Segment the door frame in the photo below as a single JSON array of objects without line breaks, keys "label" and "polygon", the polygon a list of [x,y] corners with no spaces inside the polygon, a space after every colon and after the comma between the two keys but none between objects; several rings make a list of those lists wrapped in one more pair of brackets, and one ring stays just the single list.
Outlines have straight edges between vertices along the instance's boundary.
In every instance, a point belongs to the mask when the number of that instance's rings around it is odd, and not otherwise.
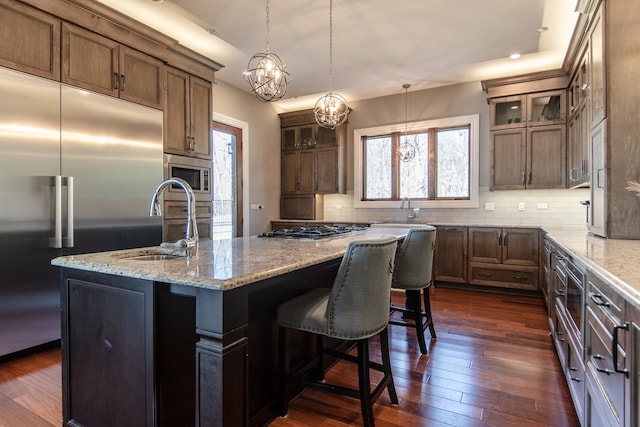
[{"label": "door frame", "polygon": [[241,129],[242,133],[241,150],[241,163],[236,165],[240,176],[237,176],[241,190],[238,211],[241,216],[239,219],[242,227],[238,226],[238,231],[241,232],[241,236],[249,236],[249,204],[244,202],[249,200],[249,175],[244,171],[248,171],[249,147],[247,143],[249,139],[249,123],[214,112],[212,113],[212,121],[225,125]]}]

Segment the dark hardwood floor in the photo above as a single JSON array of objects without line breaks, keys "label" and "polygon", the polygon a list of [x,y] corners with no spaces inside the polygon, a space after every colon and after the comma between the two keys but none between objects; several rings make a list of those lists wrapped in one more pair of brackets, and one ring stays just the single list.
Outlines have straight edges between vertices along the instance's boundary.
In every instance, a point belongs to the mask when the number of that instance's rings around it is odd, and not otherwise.
[{"label": "dark hardwood floor", "polygon": [[[413,330],[390,325],[390,344],[394,378],[400,402],[395,406],[391,405],[385,392],[375,406],[376,426],[579,426],[549,335],[545,309],[541,298],[505,295],[439,287],[431,291],[435,327],[438,339],[430,342],[428,355],[421,356]],[[60,351],[56,349],[0,364],[0,426],[13,427],[61,426]],[[361,425],[359,404],[356,400],[307,390],[290,406],[288,417],[275,419],[271,426],[344,426]],[[356,371],[347,362],[339,362],[327,375],[327,381],[357,385]],[[377,339],[372,339],[371,354],[377,354]],[[402,303],[402,294],[394,294],[394,300]]]}]

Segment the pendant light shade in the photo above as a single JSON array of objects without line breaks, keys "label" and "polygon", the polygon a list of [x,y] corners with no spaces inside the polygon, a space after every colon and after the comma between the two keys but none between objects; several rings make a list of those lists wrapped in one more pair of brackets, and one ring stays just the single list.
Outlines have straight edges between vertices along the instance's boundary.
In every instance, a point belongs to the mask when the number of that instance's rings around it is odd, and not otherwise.
[{"label": "pendant light shade", "polygon": [[251,90],[260,100],[269,102],[279,100],[284,97],[291,75],[285,70],[286,65],[282,63],[280,57],[276,54],[271,52],[269,44],[269,0],[266,0],[266,52],[253,55],[248,64],[247,69],[243,74],[244,79],[250,86]]},{"label": "pendant light shade", "polygon": [[398,150],[398,155],[401,161],[405,162],[409,162],[415,158],[416,152],[416,145],[415,138],[411,137],[411,139],[408,134],[408,113],[407,115],[408,107],[408,89],[410,86],[410,84],[404,84],[402,86],[405,90],[405,130],[404,134],[401,138]]},{"label": "pendant light shade", "polygon": [[322,97],[316,102],[314,110],[316,121],[320,126],[331,129],[335,128],[346,121],[349,112],[349,108],[344,97],[338,94],[332,92],[332,34],[333,30],[332,19],[332,6],[333,0],[330,0],[329,29],[329,67],[330,71],[329,92]]}]

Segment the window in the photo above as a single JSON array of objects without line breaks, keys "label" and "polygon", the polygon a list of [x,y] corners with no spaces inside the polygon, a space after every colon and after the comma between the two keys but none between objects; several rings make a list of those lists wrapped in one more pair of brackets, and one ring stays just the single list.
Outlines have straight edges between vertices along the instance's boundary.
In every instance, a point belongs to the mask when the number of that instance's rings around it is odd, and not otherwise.
[{"label": "window", "polygon": [[[401,124],[354,130],[354,138],[356,142],[354,191],[355,207],[398,207],[398,202],[407,197],[412,198],[412,205],[419,207],[477,207],[478,167],[478,115],[408,123],[405,130],[405,124]],[[399,145],[407,137],[413,139],[416,145],[416,156],[410,162],[402,162],[397,155]]]}]

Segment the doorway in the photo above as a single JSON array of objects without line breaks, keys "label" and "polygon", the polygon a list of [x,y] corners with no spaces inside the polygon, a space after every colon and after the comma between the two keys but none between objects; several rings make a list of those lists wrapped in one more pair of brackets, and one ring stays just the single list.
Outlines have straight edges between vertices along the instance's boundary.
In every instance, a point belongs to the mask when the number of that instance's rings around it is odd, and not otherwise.
[{"label": "doorway", "polygon": [[218,122],[213,120],[213,156],[212,179],[213,185],[212,189],[213,203],[213,240],[218,240],[242,236],[243,222],[242,211],[242,129]]}]

